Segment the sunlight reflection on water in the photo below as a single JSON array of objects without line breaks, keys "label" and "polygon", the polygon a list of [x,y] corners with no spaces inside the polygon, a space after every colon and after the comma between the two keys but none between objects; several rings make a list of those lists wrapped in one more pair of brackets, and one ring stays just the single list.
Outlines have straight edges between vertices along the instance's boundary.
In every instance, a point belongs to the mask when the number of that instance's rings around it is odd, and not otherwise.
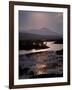
[{"label": "sunlight reflection on water", "polygon": [[37,75],[45,73],[43,70],[46,66],[45,64],[36,64],[34,68],[35,68],[35,72]]},{"label": "sunlight reflection on water", "polygon": [[[28,70],[31,71],[35,74],[33,75],[49,74],[52,73],[56,73],[61,74],[63,71],[63,64],[62,63],[63,59],[63,55],[58,55],[57,56],[56,51],[64,49],[63,48],[63,44],[54,44],[54,42],[52,42],[48,43],[50,42],[46,43],[50,48],[38,50],[34,49],[27,51],[23,50],[22,49],[19,53],[21,57],[20,62],[19,62],[21,67],[26,69],[26,68],[30,69]],[[24,77],[21,76],[22,79],[23,78],[27,77],[28,74],[28,76],[29,78],[29,75],[31,72],[27,72],[27,74],[25,72],[23,76]]]}]

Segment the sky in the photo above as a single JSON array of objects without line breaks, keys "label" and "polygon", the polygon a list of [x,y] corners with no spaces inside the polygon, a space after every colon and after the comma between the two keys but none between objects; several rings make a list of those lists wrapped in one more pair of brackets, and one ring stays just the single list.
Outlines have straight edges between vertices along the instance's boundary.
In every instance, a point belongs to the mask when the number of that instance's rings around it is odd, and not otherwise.
[{"label": "sky", "polygon": [[37,30],[41,30],[41,28],[47,28],[52,31],[55,32],[59,33],[59,34],[63,35],[63,13],[59,12],[47,12],[33,11],[26,11],[20,10],[19,13],[19,31],[22,32],[26,32],[24,31],[30,32],[31,28],[33,31],[33,29],[39,31]]}]

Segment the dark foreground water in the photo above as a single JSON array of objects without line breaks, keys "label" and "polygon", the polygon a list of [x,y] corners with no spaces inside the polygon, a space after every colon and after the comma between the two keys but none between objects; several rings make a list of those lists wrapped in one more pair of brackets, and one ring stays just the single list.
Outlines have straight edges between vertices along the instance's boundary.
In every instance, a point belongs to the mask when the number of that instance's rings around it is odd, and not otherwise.
[{"label": "dark foreground water", "polygon": [[62,77],[63,75],[63,56],[62,52],[64,51],[60,50],[59,52],[57,51],[48,51],[38,52],[27,54],[20,54],[19,57],[19,79],[23,79],[36,78],[48,78],[52,77],[50,78],[55,77]]}]

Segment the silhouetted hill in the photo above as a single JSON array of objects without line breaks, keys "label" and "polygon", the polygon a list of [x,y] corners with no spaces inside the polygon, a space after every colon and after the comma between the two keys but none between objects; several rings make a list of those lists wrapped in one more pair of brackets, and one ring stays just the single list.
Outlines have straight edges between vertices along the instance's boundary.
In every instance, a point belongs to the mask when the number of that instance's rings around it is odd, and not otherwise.
[{"label": "silhouetted hill", "polygon": [[31,29],[26,31],[29,31],[29,33],[42,35],[45,35],[48,36],[46,35],[51,36],[58,36],[56,35],[60,36],[60,34],[56,32],[45,27],[44,27],[40,29]]},{"label": "silhouetted hill", "polygon": [[45,35],[35,34],[23,32],[19,32],[19,40],[56,40],[61,39],[61,37],[57,35]]},{"label": "silhouetted hill", "polygon": [[37,30],[37,29],[23,30],[23,32],[19,32],[19,36],[20,40],[32,40],[30,39],[35,40],[42,40],[40,39],[45,40],[55,40],[63,38],[62,37],[62,35],[57,32],[54,32],[54,31],[44,27],[42,28]]}]

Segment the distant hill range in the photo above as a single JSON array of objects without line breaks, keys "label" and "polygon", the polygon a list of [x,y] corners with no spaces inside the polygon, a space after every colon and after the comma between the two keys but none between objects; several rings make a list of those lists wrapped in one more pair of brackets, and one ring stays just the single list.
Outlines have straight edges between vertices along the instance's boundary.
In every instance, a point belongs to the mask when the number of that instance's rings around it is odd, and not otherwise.
[{"label": "distant hill range", "polygon": [[62,35],[58,34],[60,33],[54,32],[53,31],[48,29],[49,28],[42,28],[38,30],[34,29],[25,31],[25,29],[23,32],[19,32],[19,40],[55,40],[62,39]]}]

